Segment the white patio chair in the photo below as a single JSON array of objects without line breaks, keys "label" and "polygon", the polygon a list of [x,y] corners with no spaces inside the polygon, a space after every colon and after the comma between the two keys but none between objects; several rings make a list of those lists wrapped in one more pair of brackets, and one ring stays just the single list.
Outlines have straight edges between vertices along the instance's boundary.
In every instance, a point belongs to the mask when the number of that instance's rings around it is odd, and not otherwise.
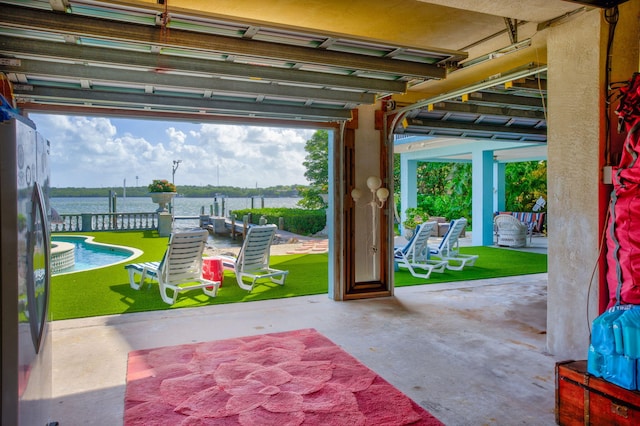
[{"label": "white patio chair", "polygon": [[461,254],[459,251],[459,239],[461,234],[467,225],[467,221],[464,217],[456,220],[452,220],[448,230],[438,246],[434,248],[430,248],[430,253],[433,258],[441,259],[447,261],[446,268],[450,270],[461,270],[466,266],[474,266],[476,259],[480,256],[474,255]]},{"label": "white patio chair", "polygon": [[[224,267],[234,269],[237,282],[240,288],[250,291],[254,288],[258,279],[269,278],[271,282],[281,285],[283,285],[289,271],[278,270],[270,267],[270,248],[274,238],[277,227],[273,224],[268,225],[252,226],[248,231],[237,258],[225,256],[219,256],[222,260]],[[245,277],[251,280],[250,284],[244,282]]]},{"label": "white patio chair", "polygon": [[[437,226],[437,222],[432,221],[418,225],[412,237],[404,247],[399,247],[394,249],[394,262],[400,268],[407,268],[413,277],[428,279],[432,272],[443,273],[448,261],[430,259],[428,240],[430,236]],[[418,273],[416,269],[424,270],[427,273]]]},{"label": "white patio chair", "polygon": [[[156,280],[159,285],[160,294],[163,301],[169,304],[174,304],[179,293],[184,291],[201,288],[205,294],[211,297],[216,297],[221,282],[208,280],[202,277],[203,252],[208,235],[206,230],[175,233],[170,236],[169,245],[161,262],[152,262],[128,264],[124,267],[129,271],[130,286],[137,290],[143,285],[146,277]],[[140,275],[140,282],[135,281],[136,275]]]}]

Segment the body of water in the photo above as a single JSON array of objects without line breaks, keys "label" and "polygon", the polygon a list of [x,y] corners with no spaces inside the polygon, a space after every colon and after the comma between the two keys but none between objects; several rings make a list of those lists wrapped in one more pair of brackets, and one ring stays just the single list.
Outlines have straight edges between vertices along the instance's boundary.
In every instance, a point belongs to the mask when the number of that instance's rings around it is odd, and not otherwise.
[{"label": "body of water", "polygon": [[[93,213],[109,213],[109,196],[103,197],[53,197],[50,201],[53,208],[60,214]],[[217,202],[215,198],[201,198],[175,197],[172,204],[175,216],[198,216],[203,206],[205,210],[205,214],[209,214],[212,206]],[[150,197],[116,197],[116,211],[124,213],[137,212],[152,212],[159,208],[157,204],[152,202]],[[261,208],[264,201],[264,208],[279,207],[295,208],[300,198],[282,197],[284,198],[253,198],[253,208]],[[224,216],[228,215],[229,211],[252,208],[252,198],[224,198]],[[219,214],[222,215],[222,199],[218,197]]]},{"label": "body of water", "polygon": [[[175,217],[183,216],[192,217],[199,215],[203,206],[205,215],[214,211],[216,202],[218,206],[218,215],[228,216],[229,211],[252,208],[253,201],[253,208],[275,208],[279,207],[296,208],[300,198],[287,197],[277,198],[224,198],[224,211],[222,210],[223,198],[202,198],[175,197],[172,204]],[[54,197],[50,199],[51,206],[59,215],[87,213],[109,213],[109,196],[103,197]],[[143,212],[155,212],[159,205],[152,202],[150,197],[116,197],[116,212],[124,213]],[[209,245],[216,248],[233,247],[241,245],[240,239],[234,240],[228,237],[216,236],[215,238],[210,236]],[[176,220],[173,225],[175,230],[195,228],[199,226],[198,220]]]}]

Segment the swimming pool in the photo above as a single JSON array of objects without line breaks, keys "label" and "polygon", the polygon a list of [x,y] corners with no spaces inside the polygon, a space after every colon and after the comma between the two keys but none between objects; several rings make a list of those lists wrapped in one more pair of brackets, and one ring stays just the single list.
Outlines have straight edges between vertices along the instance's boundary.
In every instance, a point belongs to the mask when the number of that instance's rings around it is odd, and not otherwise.
[{"label": "swimming pool", "polygon": [[99,268],[133,260],[141,255],[142,251],[136,248],[120,246],[98,243],[93,241],[94,237],[84,236],[52,236],[52,247],[51,256],[52,274],[55,275]]}]

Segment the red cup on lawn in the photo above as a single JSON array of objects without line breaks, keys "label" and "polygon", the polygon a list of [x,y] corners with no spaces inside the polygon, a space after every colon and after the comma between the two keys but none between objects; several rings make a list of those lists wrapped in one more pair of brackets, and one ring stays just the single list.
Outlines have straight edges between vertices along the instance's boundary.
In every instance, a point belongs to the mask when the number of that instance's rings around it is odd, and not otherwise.
[{"label": "red cup on lawn", "polygon": [[216,258],[203,258],[203,278],[213,281],[220,281],[220,287],[222,286],[223,278],[223,270],[222,259]]},{"label": "red cup on lawn", "polygon": [[220,282],[220,286],[222,286],[223,278],[223,268],[222,259],[216,258],[211,262],[211,270],[213,277],[213,281],[218,281]]}]

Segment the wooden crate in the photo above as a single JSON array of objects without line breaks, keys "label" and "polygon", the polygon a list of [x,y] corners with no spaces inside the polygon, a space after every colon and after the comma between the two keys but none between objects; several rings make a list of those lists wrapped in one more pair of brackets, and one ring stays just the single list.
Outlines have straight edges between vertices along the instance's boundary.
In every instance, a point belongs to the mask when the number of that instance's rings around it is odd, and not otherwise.
[{"label": "wooden crate", "polygon": [[627,390],[605,380],[591,375],[587,373],[587,360],[581,361],[568,361],[556,363],[556,422],[560,425],[640,425],[640,392]]}]

